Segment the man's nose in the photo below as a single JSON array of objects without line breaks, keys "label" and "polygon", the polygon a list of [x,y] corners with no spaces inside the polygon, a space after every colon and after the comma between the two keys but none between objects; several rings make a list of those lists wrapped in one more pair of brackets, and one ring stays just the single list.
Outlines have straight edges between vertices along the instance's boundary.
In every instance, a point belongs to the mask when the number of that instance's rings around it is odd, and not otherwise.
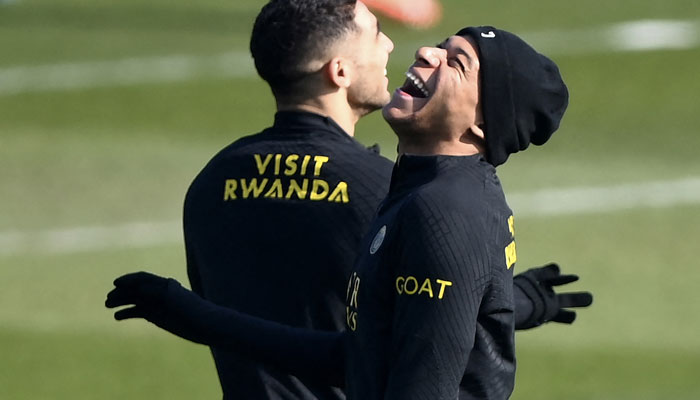
[{"label": "man's nose", "polygon": [[435,67],[439,66],[444,55],[445,50],[439,48],[433,47],[422,47],[417,50],[415,55],[415,59],[420,62],[426,64],[426,66]]},{"label": "man's nose", "polygon": [[386,46],[387,48],[389,53],[390,53],[394,50],[394,46],[395,47],[393,42],[389,37],[385,35],[386,40],[387,42]]}]

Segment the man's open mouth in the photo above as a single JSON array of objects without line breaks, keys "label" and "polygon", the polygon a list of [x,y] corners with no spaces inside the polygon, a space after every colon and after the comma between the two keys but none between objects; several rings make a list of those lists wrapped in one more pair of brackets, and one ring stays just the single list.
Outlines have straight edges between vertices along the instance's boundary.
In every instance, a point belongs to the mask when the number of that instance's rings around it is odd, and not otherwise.
[{"label": "man's open mouth", "polygon": [[423,98],[427,98],[430,94],[429,90],[428,90],[424,81],[419,77],[412,73],[409,70],[406,74],[407,78],[404,85],[399,89],[413,97]]}]

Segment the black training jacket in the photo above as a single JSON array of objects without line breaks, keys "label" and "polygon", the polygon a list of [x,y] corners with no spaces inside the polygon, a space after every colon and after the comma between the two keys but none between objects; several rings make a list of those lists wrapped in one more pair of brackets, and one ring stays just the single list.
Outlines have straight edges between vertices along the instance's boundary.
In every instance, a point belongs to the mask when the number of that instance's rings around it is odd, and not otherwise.
[{"label": "black training jacket", "polygon": [[360,248],[357,265],[347,288],[347,322],[350,338],[346,374],[347,399],[358,400],[426,400],[507,399],[513,390],[515,370],[513,296],[512,276],[515,253],[512,215],[493,167],[480,156],[404,156],[398,160],[393,173],[390,191]]},{"label": "black training jacket", "polygon": [[[387,193],[393,163],[361,145],[329,118],[302,112],[277,112],[273,126],[257,134],[240,139],[219,152],[197,176],[188,191],[184,207],[184,228],[188,273],[192,289],[206,299],[251,315],[297,327],[336,332],[345,328],[345,290],[359,244],[380,201]],[[225,398],[250,400],[344,399],[340,389],[306,383],[269,365],[264,365],[217,348],[212,348]]]}]

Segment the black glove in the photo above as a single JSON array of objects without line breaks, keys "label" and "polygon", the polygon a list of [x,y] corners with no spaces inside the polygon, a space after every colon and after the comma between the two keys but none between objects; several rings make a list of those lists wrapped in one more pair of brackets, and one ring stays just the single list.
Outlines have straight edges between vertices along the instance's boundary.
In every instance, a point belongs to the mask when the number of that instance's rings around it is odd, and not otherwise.
[{"label": "black glove", "polygon": [[109,309],[127,305],[133,306],[115,312],[114,316],[116,320],[143,318],[163,329],[190,341],[235,351],[241,355],[258,361],[272,364],[299,377],[340,387],[344,384],[345,351],[343,334],[338,332],[325,332],[296,328],[250,316],[210,302],[182,287],[175,279],[168,279],[145,272],[138,272],[121,276],[114,281],[115,288],[108,293],[105,304]]},{"label": "black glove", "polygon": [[145,272],[136,272],[119,277],[114,282],[115,288],[108,293],[105,305],[109,308],[113,308],[128,305],[134,306],[114,312],[115,320],[121,320],[133,318],[143,318],[160,327],[180,337],[199,343],[205,343],[207,330],[205,317],[212,311],[211,303],[207,302],[197,295],[181,286],[176,280],[165,278]]},{"label": "black glove", "polygon": [[[520,330],[532,328],[550,321],[569,324],[573,323],[576,317],[576,312],[565,308],[572,308],[587,307],[592,303],[593,297],[590,292],[573,292],[558,294],[554,291],[554,286],[562,285],[579,280],[578,275],[561,275],[559,265],[552,263],[542,267],[530,269],[515,276],[513,280],[515,290],[521,290],[531,304],[516,304],[516,328]],[[520,296],[515,295],[517,303]],[[524,310],[532,310],[528,314]]]}]

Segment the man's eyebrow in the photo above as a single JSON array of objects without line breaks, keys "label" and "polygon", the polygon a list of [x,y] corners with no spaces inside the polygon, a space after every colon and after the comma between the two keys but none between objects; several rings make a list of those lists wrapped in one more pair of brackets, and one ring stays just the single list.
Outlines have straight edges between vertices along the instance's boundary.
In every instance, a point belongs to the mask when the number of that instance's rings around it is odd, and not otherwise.
[{"label": "man's eyebrow", "polygon": [[[457,54],[462,55],[467,59],[467,62],[470,69],[473,67],[474,61],[473,57],[462,48],[460,47],[453,47],[454,50]],[[441,49],[448,50],[446,47],[447,40],[444,41],[439,43],[435,45],[435,47]]]},{"label": "man's eyebrow", "polygon": [[459,47],[457,47],[455,51],[457,52],[455,53],[462,55],[466,58],[470,68],[471,69],[474,63],[473,57],[463,49]]}]

